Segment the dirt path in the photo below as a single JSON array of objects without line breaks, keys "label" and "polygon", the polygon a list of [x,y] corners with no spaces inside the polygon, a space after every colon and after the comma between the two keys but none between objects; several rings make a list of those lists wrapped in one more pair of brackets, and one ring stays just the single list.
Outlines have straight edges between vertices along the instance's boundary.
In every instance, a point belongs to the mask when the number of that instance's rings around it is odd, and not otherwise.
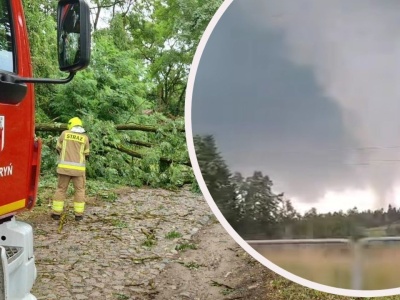
[{"label": "dirt path", "polygon": [[88,202],[86,218],[80,223],[74,222],[71,211],[60,233],[58,223],[49,218],[46,208],[41,207],[18,218],[33,225],[35,237],[35,251],[38,276],[32,293],[39,299],[75,299],[79,300],[90,299],[232,299],[261,299],[256,296],[250,296],[255,290],[259,290],[260,276],[266,269],[248,257],[214,218],[206,202],[201,195],[195,195],[185,189],[175,192],[158,189],[139,189],[126,191],[113,203],[93,200]]},{"label": "dirt path", "polygon": [[189,250],[176,256],[176,260],[168,265],[164,271],[158,277],[155,285],[157,293],[153,299],[161,300],[164,299],[196,299],[201,300],[210,299],[270,299],[266,293],[264,285],[265,281],[272,274],[246,254],[226,232],[222,226],[218,223],[214,223],[203,228],[193,239],[194,243],[198,246],[196,250]]}]

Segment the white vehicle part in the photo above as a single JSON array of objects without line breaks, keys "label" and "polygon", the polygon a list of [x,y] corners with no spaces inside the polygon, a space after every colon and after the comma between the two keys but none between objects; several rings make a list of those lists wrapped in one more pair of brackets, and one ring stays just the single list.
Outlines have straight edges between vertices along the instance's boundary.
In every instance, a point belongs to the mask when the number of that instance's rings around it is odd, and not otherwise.
[{"label": "white vehicle part", "polygon": [[35,265],[33,251],[33,232],[32,228],[29,224],[15,220],[15,216],[10,220],[0,225],[0,300],[36,300],[37,298],[30,293],[37,276],[37,271]]}]

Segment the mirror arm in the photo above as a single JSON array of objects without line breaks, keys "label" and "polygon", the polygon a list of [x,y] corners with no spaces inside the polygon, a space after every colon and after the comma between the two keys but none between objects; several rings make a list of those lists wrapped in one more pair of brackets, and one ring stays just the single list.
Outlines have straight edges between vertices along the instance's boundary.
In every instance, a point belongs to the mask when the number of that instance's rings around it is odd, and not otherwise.
[{"label": "mirror arm", "polygon": [[64,84],[70,82],[74,77],[76,73],[77,72],[70,72],[69,76],[67,78],[63,79],[57,79],[37,78],[30,78],[20,77],[16,77],[14,82],[17,83],[43,83],[60,84]]}]

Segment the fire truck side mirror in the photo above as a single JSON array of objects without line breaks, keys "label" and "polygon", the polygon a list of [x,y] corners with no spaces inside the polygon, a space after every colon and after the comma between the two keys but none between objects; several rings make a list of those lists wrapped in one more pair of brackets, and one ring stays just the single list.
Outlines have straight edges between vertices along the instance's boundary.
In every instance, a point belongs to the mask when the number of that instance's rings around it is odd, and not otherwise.
[{"label": "fire truck side mirror", "polygon": [[61,71],[72,72],[76,72],[85,68],[89,65],[90,59],[91,36],[90,15],[89,7],[85,0],[60,0],[58,4],[57,17],[57,32],[58,54],[59,67]]},{"label": "fire truck side mirror", "polygon": [[27,91],[27,87],[24,83],[39,83],[62,84],[70,82],[74,77],[77,71],[81,70],[87,67],[90,63],[91,41],[90,10],[88,5],[85,0],[59,0],[57,14],[57,38],[59,67],[61,71],[69,72],[68,77],[61,79],[21,77],[8,72],[4,73],[0,72],[0,102],[13,104],[17,104],[23,100]]}]

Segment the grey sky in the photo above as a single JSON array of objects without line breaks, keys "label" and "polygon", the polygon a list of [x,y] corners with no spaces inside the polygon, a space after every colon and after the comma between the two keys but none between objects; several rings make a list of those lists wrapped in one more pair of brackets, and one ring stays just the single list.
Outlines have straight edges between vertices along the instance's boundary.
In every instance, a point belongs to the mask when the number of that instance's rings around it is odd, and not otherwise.
[{"label": "grey sky", "polygon": [[214,134],[220,150],[232,171],[240,171],[248,175],[258,169],[272,178],[278,190],[307,202],[314,202],[328,191],[340,191],[372,188],[381,200],[379,204],[384,206],[383,199],[387,196],[386,202],[395,202],[389,191],[399,182],[400,147],[400,2],[395,0],[376,1],[366,0],[238,0],[233,2],[217,24],[204,50],[196,76],[192,101],[192,122],[193,134]]}]

